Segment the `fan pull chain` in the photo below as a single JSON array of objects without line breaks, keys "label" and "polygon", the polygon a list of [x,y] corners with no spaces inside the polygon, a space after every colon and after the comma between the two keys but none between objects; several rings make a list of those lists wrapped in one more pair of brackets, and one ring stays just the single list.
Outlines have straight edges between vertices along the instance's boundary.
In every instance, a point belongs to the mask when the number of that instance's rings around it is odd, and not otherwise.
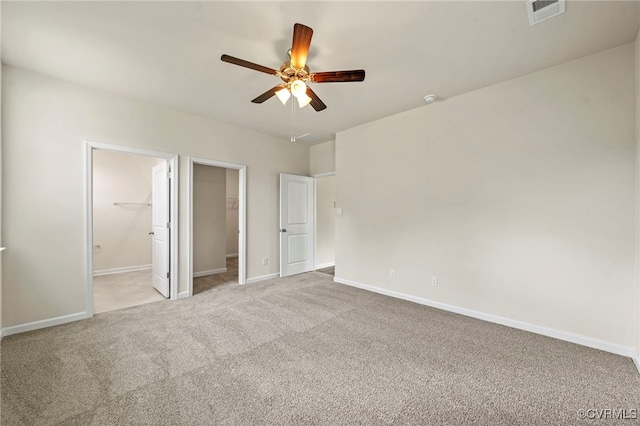
[{"label": "fan pull chain", "polygon": [[295,123],[295,99],[291,99],[291,136],[290,140],[292,143],[296,142],[296,139],[294,131]]}]

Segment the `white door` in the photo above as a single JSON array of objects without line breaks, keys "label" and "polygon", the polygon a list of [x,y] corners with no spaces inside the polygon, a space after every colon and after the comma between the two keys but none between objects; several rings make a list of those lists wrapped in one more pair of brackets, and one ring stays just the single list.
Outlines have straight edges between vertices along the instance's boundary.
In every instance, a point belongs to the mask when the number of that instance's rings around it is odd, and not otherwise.
[{"label": "white door", "polygon": [[280,276],[283,277],[313,270],[314,262],[314,226],[313,222],[314,204],[314,179],[309,177],[284,174],[280,174]]},{"label": "white door", "polygon": [[153,227],[152,263],[153,287],[165,297],[169,298],[170,274],[170,246],[169,241],[170,237],[169,226],[170,228],[169,199],[169,170],[167,161],[163,161],[152,168],[152,229]]}]

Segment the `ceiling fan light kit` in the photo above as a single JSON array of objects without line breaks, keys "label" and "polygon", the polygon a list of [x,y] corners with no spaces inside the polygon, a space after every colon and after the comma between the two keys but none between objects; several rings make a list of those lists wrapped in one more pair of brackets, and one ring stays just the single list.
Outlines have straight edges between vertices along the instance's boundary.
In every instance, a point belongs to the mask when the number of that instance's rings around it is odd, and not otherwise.
[{"label": "ceiling fan light kit", "polygon": [[297,23],[294,26],[292,46],[289,52],[290,60],[286,62],[277,70],[224,54],[220,57],[222,61],[280,77],[284,83],[279,84],[252,100],[253,103],[262,103],[276,95],[284,105],[292,95],[297,99],[300,109],[309,104],[317,111],[325,110],[326,106],[309,86],[308,83],[351,82],[360,82],[365,80],[365,70],[335,71],[312,73],[306,63],[313,31],[310,27]]},{"label": "ceiling fan light kit", "polygon": [[287,105],[286,104],[291,95],[290,91],[289,90],[285,85],[283,88],[279,90],[275,93],[283,105]]}]

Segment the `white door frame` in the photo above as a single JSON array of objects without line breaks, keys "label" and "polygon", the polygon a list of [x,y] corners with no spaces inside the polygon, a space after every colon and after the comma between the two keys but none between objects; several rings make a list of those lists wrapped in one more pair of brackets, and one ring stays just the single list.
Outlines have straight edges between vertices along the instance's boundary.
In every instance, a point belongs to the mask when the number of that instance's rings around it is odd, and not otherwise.
[{"label": "white door frame", "polygon": [[335,171],[331,171],[333,172],[328,172],[313,174],[311,176],[314,180],[314,226],[313,230],[314,238],[314,258],[313,262],[314,266],[313,269],[314,271],[318,269],[317,258],[316,254],[317,252],[317,240],[318,242],[317,233],[317,211],[318,207],[317,198],[317,179],[336,175]]},{"label": "white door frame", "polygon": [[85,306],[89,317],[94,316],[93,293],[93,154],[93,150],[103,150],[168,159],[172,176],[169,190],[171,222],[170,237],[170,297],[173,301],[178,298],[178,258],[177,254],[178,242],[178,175],[178,155],[174,154],[90,141],[84,140],[85,160],[85,239],[86,243],[85,250],[86,280]]},{"label": "white door frame", "polygon": [[194,164],[239,170],[239,187],[238,208],[239,220],[238,251],[238,282],[242,285],[246,283],[246,165],[208,159],[189,156],[188,161],[189,166],[188,197],[189,214],[188,215],[188,227],[189,231],[188,238],[188,292],[180,293],[178,298],[184,298],[193,296],[193,212]]}]

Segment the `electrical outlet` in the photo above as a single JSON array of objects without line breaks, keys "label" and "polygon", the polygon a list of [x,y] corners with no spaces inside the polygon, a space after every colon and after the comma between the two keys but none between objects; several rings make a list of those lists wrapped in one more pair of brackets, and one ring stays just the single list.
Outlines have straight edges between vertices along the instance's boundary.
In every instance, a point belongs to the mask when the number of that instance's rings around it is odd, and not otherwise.
[{"label": "electrical outlet", "polygon": [[396,273],[395,269],[391,269],[390,272],[390,278],[395,279],[396,277]]},{"label": "electrical outlet", "polygon": [[262,259],[262,265],[264,266],[268,265],[268,259],[269,258],[265,257],[263,258]]},{"label": "electrical outlet", "polygon": [[437,276],[432,276],[431,279],[431,283],[433,286],[437,286],[438,285],[438,281]]}]

